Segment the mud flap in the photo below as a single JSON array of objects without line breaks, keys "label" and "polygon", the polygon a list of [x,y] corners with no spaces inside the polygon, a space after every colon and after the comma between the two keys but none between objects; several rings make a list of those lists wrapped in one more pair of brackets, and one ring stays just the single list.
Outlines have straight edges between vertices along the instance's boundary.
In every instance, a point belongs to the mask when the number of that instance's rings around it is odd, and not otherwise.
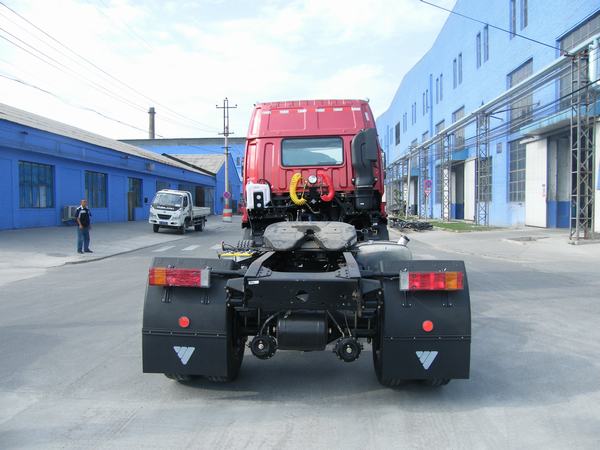
[{"label": "mud flap", "polygon": [[[396,262],[393,267],[399,271],[418,272],[427,272],[450,271],[462,272],[464,277],[464,289],[455,291],[401,291],[398,279],[387,279],[383,281],[384,293],[384,307],[381,316],[382,323],[381,344],[381,373],[383,378],[401,380],[469,378],[471,327],[470,300],[464,261],[442,261],[410,260]],[[426,320],[432,322],[434,328],[429,332],[423,330],[423,324]]]},{"label": "mud flap", "polygon": [[[142,338],[143,362],[143,373],[167,373],[224,377],[228,375],[228,347],[231,330],[231,316],[228,312],[226,301],[225,286],[227,278],[214,273],[220,269],[232,270],[232,261],[215,259],[187,258],[167,258],[163,257],[154,259],[152,266],[157,267],[197,268],[212,267],[209,289],[198,288],[147,286],[144,306]],[[179,326],[179,318],[183,316],[189,318],[189,325],[186,329]]]}]

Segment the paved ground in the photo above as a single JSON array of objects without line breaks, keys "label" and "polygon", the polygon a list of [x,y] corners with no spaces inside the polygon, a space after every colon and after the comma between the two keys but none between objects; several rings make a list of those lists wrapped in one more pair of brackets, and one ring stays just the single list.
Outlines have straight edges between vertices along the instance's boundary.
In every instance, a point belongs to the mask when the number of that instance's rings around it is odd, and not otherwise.
[{"label": "paved ground", "polygon": [[[183,239],[175,230],[161,229],[159,233],[154,233],[150,224],[144,221],[123,223],[101,223],[92,225],[90,247],[94,253],[81,255],[76,253],[76,226],[49,227],[0,231],[0,286],[10,282],[37,276],[44,273],[48,268],[61,266],[65,264],[75,264],[93,261],[163,243]],[[224,228],[220,217],[212,216],[208,218],[209,227],[214,233]]]},{"label": "paved ground", "polygon": [[[358,362],[343,365],[328,352],[306,353],[280,352],[270,361],[260,361],[247,354],[239,381],[228,386],[202,382],[183,386],[162,376],[141,374],[140,348],[141,311],[148,264],[153,255],[210,255],[221,240],[235,242],[240,234],[237,224],[225,225],[214,220],[204,233],[191,233],[182,239],[94,262],[50,268],[26,280],[7,282],[1,289],[0,306],[0,448],[350,448],[597,448],[600,444],[600,382],[599,278],[600,246],[567,246],[565,235],[545,230],[502,231],[462,234],[442,232],[410,233],[412,251],[420,258],[458,258],[466,260],[472,297],[473,321],[472,378],[436,390],[413,385],[393,390],[381,387],[374,376],[368,345]],[[547,236],[538,241],[511,241],[506,239],[533,236]]]}]

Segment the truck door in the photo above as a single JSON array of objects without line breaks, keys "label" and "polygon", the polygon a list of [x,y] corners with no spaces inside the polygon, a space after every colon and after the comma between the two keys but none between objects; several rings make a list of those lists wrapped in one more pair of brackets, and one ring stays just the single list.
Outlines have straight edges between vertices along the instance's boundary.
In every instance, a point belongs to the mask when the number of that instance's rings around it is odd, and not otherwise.
[{"label": "truck door", "polygon": [[186,194],[183,199],[183,215],[186,216],[191,217],[191,211],[189,199],[189,194]]}]

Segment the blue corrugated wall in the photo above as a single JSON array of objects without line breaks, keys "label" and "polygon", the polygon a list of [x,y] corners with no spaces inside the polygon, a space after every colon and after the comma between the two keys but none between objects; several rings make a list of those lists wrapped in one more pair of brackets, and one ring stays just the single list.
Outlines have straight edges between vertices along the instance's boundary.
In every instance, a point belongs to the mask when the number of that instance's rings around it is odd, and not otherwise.
[{"label": "blue corrugated wall", "polygon": [[[173,189],[180,183],[215,188],[217,178],[196,173],[59,135],[35,129],[4,120],[0,120],[0,211],[0,229],[52,226],[61,224],[62,207],[68,205],[77,205],[85,194],[85,170],[107,173],[107,208],[93,208],[94,222],[118,222],[127,220],[127,203],[128,177],[138,178],[142,180],[142,206],[134,209],[135,220],[147,220],[150,203],[155,192],[157,181],[170,183]],[[52,165],[54,169],[54,206],[50,208],[21,208],[19,204],[19,161],[26,161]]]}]

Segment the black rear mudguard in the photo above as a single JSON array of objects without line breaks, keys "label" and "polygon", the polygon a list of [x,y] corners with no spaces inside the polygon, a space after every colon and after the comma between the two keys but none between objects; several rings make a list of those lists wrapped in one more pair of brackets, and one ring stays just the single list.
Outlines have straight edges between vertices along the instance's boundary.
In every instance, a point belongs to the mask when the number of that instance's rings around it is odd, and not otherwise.
[{"label": "black rear mudguard", "polygon": [[[469,293],[464,261],[407,260],[394,263],[394,272],[398,273],[405,270],[409,272],[455,271],[463,273],[464,289],[455,291],[400,291],[398,279],[383,279],[384,302],[383,310],[380,314],[381,369],[383,378],[402,380],[435,379],[454,379],[469,378],[470,364],[471,320]],[[423,330],[423,321],[433,321],[434,328],[430,333]]]},{"label": "black rear mudguard", "polygon": [[[212,270],[209,289],[197,288],[148,286],[144,303],[142,339],[143,361],[143,372],[224,377],[228,375],[228,341],[231,337],[231,314],[226,304],[225,285],[228,279],[218,275],[218,270],[231,270],[233,263],[228,260],[193,258],[176,258],[163,257],[154,259],[151,267],[165,267],[169,265],[180,268],[201,268],[209,266]],[[181,316],[189,317],[189,327],[183,328],[179,326],[178,321]]]}]

